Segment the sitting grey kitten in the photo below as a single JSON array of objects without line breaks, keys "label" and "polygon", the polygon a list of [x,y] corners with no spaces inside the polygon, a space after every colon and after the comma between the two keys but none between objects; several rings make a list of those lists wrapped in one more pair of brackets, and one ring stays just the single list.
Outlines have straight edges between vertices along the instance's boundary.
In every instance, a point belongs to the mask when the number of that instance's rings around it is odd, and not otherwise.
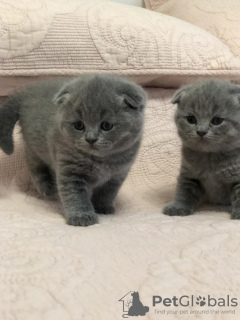
[{"label": "sitting grey kitten", "polygon": [[231,215],[233,219],[240,219],[240,86],[231,83],[226,81],[212,81],[202,82],[182,87],[175,95],[172,100],[173,104],[177,103],[178,107],[175,116],[175,120],[182,143],[182,162],[174,201],[168,204],[164,209],[164,213],[171,216],[183,216],[192,214],[201,201],[206,200],[215,204],[232,205]]},{"label": "sitting grey kitten", "polygon": [[109,214],[114,213],[113,201],[117,194],[133,163],[140,145],[143,128],[146,97],[144,90],[139,86],[121,77],[108,75],[88,75],[77,78],[69,79],[60,79],[36,84],[10,97],[0,110],[0,146],[6,154],[13,153],[13,131],[15,123],[19,120],[26,146],[26,156],[32,179],[37,189],[42,196],[50,196],[58,193],[63,205],[66,219],[68,224],[76,226],[88,226],[98,222],[98,217],[96,213]]}]

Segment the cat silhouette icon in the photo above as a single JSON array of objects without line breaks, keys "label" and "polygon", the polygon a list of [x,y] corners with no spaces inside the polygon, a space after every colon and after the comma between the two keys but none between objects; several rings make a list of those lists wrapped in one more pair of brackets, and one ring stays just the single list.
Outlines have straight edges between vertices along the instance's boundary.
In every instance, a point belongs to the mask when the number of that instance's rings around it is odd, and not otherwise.
[{"label": "cat silhouette icon", "polygon": [[139,293],[134,291],[132,294],[131,294],[133,298],[131,307],[129,308],[128,315],[131,316],[143,316],[149,311],[149,307],[145,306],[143,306],[142,302],[141,302],[139,297]]}]

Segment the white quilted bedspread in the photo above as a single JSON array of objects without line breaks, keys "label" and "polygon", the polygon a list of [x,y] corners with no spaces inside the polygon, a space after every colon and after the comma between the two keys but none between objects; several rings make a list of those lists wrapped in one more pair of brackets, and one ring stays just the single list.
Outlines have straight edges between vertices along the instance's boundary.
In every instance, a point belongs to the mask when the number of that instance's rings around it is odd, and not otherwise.
[{"label": "white quilted bedspread", "polygon": [[[188,217],[170,217],[162,215],[162,208],[173,196],[180,157],[180,146],[173,121],[174,106],[169,103],[173,91],[160,89],[148,89],[149,101],[146,116],[145,135],[138,158],[116,201],[117,213],[111,216],[101,216],[99,224],[87,228],[67,226],[60,213],[61,209],[59,204],[41,199],[32,190],[24,160],[22,143],[19,138],[13,156],[0,155],[0,284],[0,320],[113,320],[122,319],[123,310],[122,305],[118,300],[130,291],[138,291],[143,304],[149,307],[149,311],[143,319],[211,319],[224,320],[239,319],[238,307],[222,307],[202,308],[196,305],[188,308],[164,307],[159,304],[156,309],[177,312],[173,315],[158,315],[152,305],[152,295],[158,295],[164,298],[185,295],[221,297],[225,299],[227,295],[238,298],[240,283],[240,240],[239,221],[231,220],[226,208],[203,207],[195,214]],[[200,311],[214,310],[220,314],[190,314],[191,310]],[[220,313],[223,309],[236,314]],[[188,314],[180,314],[180,310],[187,310]],[[16,132],[16,139],[20,136]]]}]

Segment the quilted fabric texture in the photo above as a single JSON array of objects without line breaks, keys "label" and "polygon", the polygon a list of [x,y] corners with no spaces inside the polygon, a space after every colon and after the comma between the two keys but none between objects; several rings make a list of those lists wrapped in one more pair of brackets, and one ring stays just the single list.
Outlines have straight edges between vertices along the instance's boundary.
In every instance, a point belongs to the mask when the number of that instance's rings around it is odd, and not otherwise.
[{"label": "quilted fabric texture", "polygon": [[144,0],[145,6],[146,8],[154,10],[155,9],[160,5],[169,0]]},{"label": "quilted fabric texture", "polygon": [[145,0],[148,4],[148,8],[188,22],[200,27],[206,30],[218,38],[229,47],[236,57],[240,58],[240,19],[239,15],[240,9],[240,2],[235,0],[194,0],[190,1],[186,0],[179,0],[151,1]]},{"label": "quilted fabric texture", "polygon": [[[122,319],[122,303],[118,301],[129,291],[139,291],[142,302],[150,308],[144,319],[162,319],[152,306],[152,295],[167,297],[186,295],[224,297],[228,295],[238,298],[240,283],[239,268],[240,246],[239,221],[231,220],[226,208],[203,207],[194,215],[183,218],[164,216],[161,212],[165,203],[172,199],[180,160],[180,146],[173,120],[175,107],[169,103],[173,90],[148,89],[149,100],[146,115],[145,133],[140,153],[134,166],[116,201],[117,213],[111,216],[101,216],[100,224],[85,228],[68,226],[60,214],[61,206],[57,203],[40,199],[31,187],[26,167],[21,139],[17,129],[15,133],[16,146],[14,154],[9,157],[0,152],[0,234],[1,238],[0,245],[0,319],[7,320],[81,320],[105,320]],[[223,320],[234,320],[239,318],[239,308],[213,307],[215,311],[234,310],[235,314],[202,315],[184,314],[174,314],[163,317],[170,320],[214,319]],[[187,308],[189,312],[202,309],[196,306]]]},{"label": "quilted fabric texture", "polygon": [[229,77],[233,79],[239,78],[240,72],[240,61],[236,59],[228,47],[215,37],[203,30],[171,17],[153,12],[145,9],[111,2],[94,0],[40,0],[8,1],[0,0],[0,95],[6,95],[14,88],[25,85],[28,80],[27,77],[43,77],[59,75],[68,76],[93,71],[115,72],[124,75],[133,77],[136,81],[150,85],[159,85],[172,86],[179,85],[184,77],[190,81],[204,76]]}]

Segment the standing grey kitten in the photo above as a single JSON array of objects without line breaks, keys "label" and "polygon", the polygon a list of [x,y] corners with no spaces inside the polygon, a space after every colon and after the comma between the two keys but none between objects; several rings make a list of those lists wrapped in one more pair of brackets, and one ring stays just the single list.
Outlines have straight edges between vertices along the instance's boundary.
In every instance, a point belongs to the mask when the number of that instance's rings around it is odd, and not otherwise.
[{"label": "standing grey kitten", "polygon": [[182,143],[182,162],[174,201],[168,204],[164,209],[164,213],[171,216],[177,215],[180,216],[190,215],[195,211],[197,206],[201,201],[206,200],[212,203],[217,204],[232,205],[231,215],[233,219],[240,219],[240,86],[231,83],[226,81],[212,81],[202,82],[182,87],[175,95],[172,100],[172,103],[177,103],[178,107],[175,116],[175,120]]},{"label": "standing grey kitten", "polygon": [[68,224],[76,226],[88,226],[98,222],[98,217],[96,213],[109,214],[114,213],[113,201],[117,194],[120,187],[127,175],[138,151],[142,135],[146,97],[144,90],[132,82],[118,76],[100,75],[87,75],[82,77],[70,79],[61,79],[40,83],[15,94],[7,100],[0,110],[0,146],[6,154],[13,153],[13,131],[15,123],[19,120],[26,146],[26,156],[32,179],[39,193],[44,196],[48,196],[58,193],[63,205],[66,219]]}]

